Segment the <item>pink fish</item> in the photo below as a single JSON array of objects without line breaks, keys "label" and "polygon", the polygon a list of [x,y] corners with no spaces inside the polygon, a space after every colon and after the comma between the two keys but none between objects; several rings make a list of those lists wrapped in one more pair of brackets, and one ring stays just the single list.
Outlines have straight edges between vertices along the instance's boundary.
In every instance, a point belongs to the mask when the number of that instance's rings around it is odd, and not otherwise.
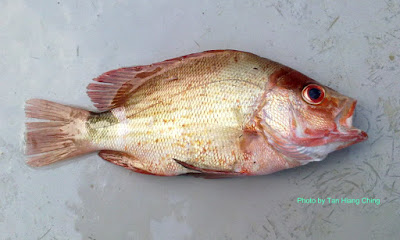
[{"label": "pink fish", "polygon": [[214,50],[180,57],[149,65],[122,68],[104,73],[87,86],[88,94],[100,112],[96,113],[59,104],[45,100],[33,99],[27,101],[26,117],[47,120],[40,122],[27,122],[26,153],[29,157],[28,164],[32,166],[42,166],[83,154],[98,151],[101,158],[139,173],[167,176],[186,174],[202,174],[210,177],[260,175],[295,167],[323,159],[331,152],[368,139],[366,133],[351,126],[356,101],[333,90],[288,67],[250,53],[231,50]]}]

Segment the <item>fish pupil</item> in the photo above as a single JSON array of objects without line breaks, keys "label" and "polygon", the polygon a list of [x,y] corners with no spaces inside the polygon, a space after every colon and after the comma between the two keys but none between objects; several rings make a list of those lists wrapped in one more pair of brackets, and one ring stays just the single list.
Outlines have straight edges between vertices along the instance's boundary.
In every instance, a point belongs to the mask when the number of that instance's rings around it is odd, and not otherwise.
[{"label": "fish pupil", "polygon": [[317,100],[321,95],[321,90],[320,90],[316,88],[311,88],[308,92],[309,97],[314,100]]}]

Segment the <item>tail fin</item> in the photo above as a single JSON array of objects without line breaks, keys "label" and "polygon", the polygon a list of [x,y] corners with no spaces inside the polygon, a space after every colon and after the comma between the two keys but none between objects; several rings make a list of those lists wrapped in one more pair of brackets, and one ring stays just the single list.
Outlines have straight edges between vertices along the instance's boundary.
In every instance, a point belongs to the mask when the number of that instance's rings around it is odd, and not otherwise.
[{"label": "tail fin", "polygon": [[31,118],[43,119],[49,121],[35,122],[27,122],[26,125],[27,130],[26,135],[26,155],[28,155],[28,165],[36,167],[47,165],[64,159],[80,155],[97,150],[90,142],[87,138],[86,128],[85,124],[87,119],[91,113],[88,111],[79,109],[40,99],[31,99],[26,102],[25,111],[26,117]]}]

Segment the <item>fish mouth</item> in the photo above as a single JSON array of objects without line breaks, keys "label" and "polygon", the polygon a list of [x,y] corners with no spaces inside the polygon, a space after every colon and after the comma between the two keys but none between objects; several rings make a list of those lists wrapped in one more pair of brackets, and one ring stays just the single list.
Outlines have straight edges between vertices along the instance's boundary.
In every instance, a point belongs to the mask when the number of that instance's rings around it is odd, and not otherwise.
[{"label": "fish mouth", "polygon": [[332,132],[332,137],[338,142],[342,142],[344,143],[337,148],[340,149],[366,140],[368,137],[367,133],[359,129],[355,128],[352,124],[357,101],[353,99],[349,99],[342,109],[336,117],[337,131]]}]

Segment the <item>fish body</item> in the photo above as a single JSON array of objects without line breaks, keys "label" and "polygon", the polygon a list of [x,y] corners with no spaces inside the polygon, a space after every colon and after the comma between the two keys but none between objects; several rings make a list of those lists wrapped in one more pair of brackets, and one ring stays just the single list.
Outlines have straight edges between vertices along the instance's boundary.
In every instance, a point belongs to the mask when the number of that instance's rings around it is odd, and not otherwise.
[{"label": "fish body", "polygon": [[96,150],[103,159],[140,173],[168,176],[192,173],[213,176],[238,176],[267,174],[321,160],[330,152],[367,139],[366,133],[351,126],[356,101],[320,84],[296,71],[273,61],[245,52],[230,50],[213,50],[172,59],[150,65],[122,68],[104,73],[88,85],[88,95],[101,112],[94,113],[38,99],[28,100],[26,110],[27,117],[49,120],[41,123],[33,122],[27,123],[27,154],[31,156],[27,163],[35,167]]}]

